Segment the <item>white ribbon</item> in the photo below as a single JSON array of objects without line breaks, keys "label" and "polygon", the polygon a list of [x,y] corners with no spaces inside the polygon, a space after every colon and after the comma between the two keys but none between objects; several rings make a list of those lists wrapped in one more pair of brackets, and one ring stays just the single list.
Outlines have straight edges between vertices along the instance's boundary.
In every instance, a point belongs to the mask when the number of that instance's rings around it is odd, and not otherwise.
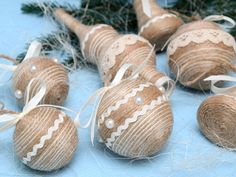
[{"label": "white ribbon", "polygon": [[32,86],[33,82],[37,80],[37,78],[35,78],[31,80],[27,87],[26,92],[26,104],[24,107],[22,112],[18,114],[16,113],[8,113],[0,115],[0,131],[3,131],[13,126],[20,120],[28,113],[34,109],[36,108],[43,107],[51,107],[68,111],[73,113],[76,114],[75,121],[76,119],[76,127],[80,127],[80,123],[78,119],[79,114],[76,112],[72,110],[65,107],[55,105],[45,104],[39,104],[45,95],[46,93],[46,87],[45,83],[41,82],[41,87],[40,89],[31,100],[29,100],[30,94],[30,90]]},{"label": "white ribbon", "polygon": [[[12,71],[10,72],[16,71],[14,70],[18,67],[15,65],[1,64],[0,63],[0,68],[7,71]],[[0,54],[0,58],[4,58],[2,59],[9,61],[13,63],[16,63],[16,61],[10,57],[2,54]]]},{"label": "white ribbon", "polygon": [[30,100],[29,99],[29,94],[32,83],[37,79],[32,79],[28,85],[27,88],[27,96],[26,103],[24,107],[22,112],[18,114],[16,113],[9,113],[1,115],[0,116],[0,131],[3,131],[7,129],[12,127],[13,126],[22,118],[28,113],[32,110],[37,107],[37,106],[40,102],[44,96],[46,92],[46,85],[43,83],[41,83],[41,87],[38,93],[36,93],[34,97]]},{"label": "white ribbon", "polygon": [[[60,106],[47,104],[40,104],[40,103],[45,95],[46,93],[46,87],[45,83],[37,78],[33,78],[29,83],[26,89],[26,103],[21,113],[8,113],[0,115],[0,131],[3,131],[13,126],[27,114],[31,111],[36,108],[43,107],[50,107],[68,111],[73,113],[76,114],[75,120],[76,127],[80,127],[80,122],[78,119],[79,115],[78,112],[76,112],[68,108]],[[33,82],[37,80],[41,81],[40,82],[40,90],[34,95],[32,99],[30,99],[30,91],[32,87]],[[2,107],[4,107],[4,105],[1,101],[0,104],[2,104]],[[4,110],[2,109],[4,108],[0,109],[1,110]]]},{"label": "white ribbon", "polygon": [[[26,60],[33,57],[39,56],[42,48],[42,44],[37,41],[33,41],[30,45],[26,55],[24,59],[25,60]],[[0,63],[0,67],[1,69],[13,72],[17,69],[17,65],[1,64]],[[13,62],[13,59],[10,59],[10,57],[3,55],[0,56],[0,57],[5,58],[5,59]],[[1,77],[3,77],[2,75]]]},{"label": "white ribbon", "polygon": [[232,18],[222,15],[213,15],[209,16],[205,18],[204,17],[204,21],[210,21],[215,22],[223,20],[227,22],[229,23],[227,24],[219,24],[220,26],[227,30],[227,29],[231,29],[235,27],[236,23]]},{"label": "white ribbon", "polygon": [[225,93],[229,91],[233,88],[235,88],[235,86],[231,86],[223,88],[222,88],[215,86],[216,83],[220,81],[225,81],[236,82],[236,78],[232,77],[233,76],[223,75],[214,75],[209,77],[203,80],[206,81],[211,81],[211,88],[212,92],[214,92],[216,94],[221,93]]},{"label": "white ribbon", "polygon": [[[38,105],[44,96],[46,92],[46,87],[45,83],[44,83],[38,79],[37,78],[33,78],[29,83],[26,89],[26,104],[23,109],[23,112],[27,112],[27,113]],[[35,81],[38,80],[41,82],[41,87],[40,89],[31,100],[29,100],[30,98],[30,93],[31,85],[32,85],[34,81]]]},{"label": "white ribbon", "polygon": [[42,47],[42,44],[41,43],[37,41],[33,41],[30,45],[28,50],[24,59],[25,60],[29,59],[33,57],[37,57],[40,56],[41,51]]},{"label": "white ribbon", "polygon": [[149,0],[142,0],[142,5],[143,11],[147,16],[151,18],[152,15],[151,8]]}]

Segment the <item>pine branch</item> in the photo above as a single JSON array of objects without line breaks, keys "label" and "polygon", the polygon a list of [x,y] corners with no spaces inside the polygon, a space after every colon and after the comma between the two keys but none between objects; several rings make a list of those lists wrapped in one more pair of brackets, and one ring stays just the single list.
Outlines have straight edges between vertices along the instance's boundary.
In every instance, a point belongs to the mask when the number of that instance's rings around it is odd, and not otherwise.
[{"label": "pine branch", "polygon": [[115,0],[111,1],[105,0],[83,0],[82,3],[81,8],[77,7],[78,6],[68,4],[68,3],[61,5],[57,3],[46,2],[38,4],[39,3],[32,3],[22,4],[21,9],[23,13],[28,14],[33,14],[39,16],[48,15],[53,17],[52,13],[55,8],[62,8],[75,17],[87,25],[102,24],[100,23],[111,25],[117,30],[122,33],[133,32],[137,32],[137,22],[135,13],[133,7],[131,3],[127,2],[127,0]]},{"label": "pine branch", "polygon": [[[121,33],[131,33],[129,32],[137,33],[137,22],[135,13],[132,5],[129,1],[125,0],[82,0],[81,7],[76,7],[78,6],[68,4],[68,3],[61,5],[55,2],[54,3],[44,2],[39,4],[37,3],[31,3],[23,4],[21,9],[23,13],[28,14],[33,14],[39,16],[47,15],[54,18],[52,13],[55,8],[62,8],[79,20],[83,23],[87,25],[100,24],[107,24],[112,26]],[[236,19],[236,1],[230,0],[179,0],[175,7],[169,10],[175,11],[182,18],[187,22],[203,18],[209,15],[216,14],[223,14],[232,18]],[[43,43],[43,47],[46,52],[55,51],[59,51],[63,47],[57,36],[61,38],[65,37],[65,33],[61,33],[57,31],[44,36],[39,37],[38,40]],[[79,43],[76,36],[68,31],[68,35],[65,41],[69,41],[76,51],[77,55],[76,57],[80,64],[84,64],[87,65],[86,61],[83,58],[80,50]],[[65,56],[65,64],[70,66],[73,62],[73,57],[68,51]],[[232,33],[236,38],[236,29],[233,29]],[[19,59],[23,59],[24,53],[18,56]]]},{"label": "pine branch", "polygon": [[[79,42],[77,38],[73,33],[69,33],[69,36],[65,36],[65,33],[63,32],[59,32],[55,31],[55,32],[50,33],[47,35],[42,36],[36,39],[37,40],[41,43],[42,43],[42,50],[44,55],[49,56],[54,52],[55,54],[56,52],[60,53],[61,59],[63,59],[63,64],[69,67],[73,66],[74,64],[73,55],[72,57],[71,52],[68,52],[64,50],[64,47],[62,41],[68,40],[75,49],[76,51],[76,57],[78,61],[77,63],[77,67],[80,66],[91,66],[92,64],[87,62],[82,56],[81,49],[80,51],[80,46]],[[28,49],[30,45],[30,43],[27,43],[25,49],[25,51],[19,54],[16,58],[18,62],[21,62],[24,58],[26,56],[26,52]]]},{"label": "pine branch", "polygon": [[[74,5],[66,4],[60,5],[57,3],[50,3],[46,2],[38,4],[39,3],[31,3],[23,4],[21,9],[23,13],[27,14],[31,14],[39,16],[47,15],[53,18],[53,10],[56,8],[62,8],[79,20],[88,25],[99,24],[103,23],[104,24],[108,24],[113,26],[117,30],[122,33],[133,32],[137,33],[137,25],[136,16],[133,9],[132,5],[125,0],[116,0],[112,1],[100,0],[95,1],[83,0],[82,3],[81,8],[77,7]],[[47,35],[39,37],[38,39],[43,45],[43,50],[47,52],[60,50],[62,47],[62,45],[58,38],[63,38],[65,33],[53,32]],[[75,35],[69,32],[68,40],[70,41],[71,45],[75,48],[77,55],[77,60],[79,61],[79,65],[90,65],[83,58],[81,52],[78,39]],[[71,65],[73,62],[73,57],[70,53],[66,53],[65,65]],[[20,60],[22,60],[27,52],[23,52],[16,57]],[[28,48],[29,44],[25,47]]]},{"label": "pine branch", "polygon": [[[44,14],[51,15],[52,15],[53,11],[53,9],[58,8],[64,8],[66,11],[71,12],[77,11],[79,8],[80,7],[73,6],[68,3],[63,3],[65,4],[61,5],[56,2],[45,2],[39,3],[31,2],[29,3],[23,3],[21,6],[21,11],[25,14],[33,14],[41,17],[42,16],[46,15]],[[45,8],[46,7],[48,8]]]},{"label": "pine branch", "polygon": [[[187,0],[180,0],[175,6],[173,9],[179,12],[179,13],[194,17],[194,16],[198,16],[202,18],[206,17],[210,15],[223,15],[228,16],[232,18],[236,21],[236,1],[232,0],[197,0],[193,1]],[[234,28],[235,29],[232,29],[231,33],[236,39],[236,28]]]}]

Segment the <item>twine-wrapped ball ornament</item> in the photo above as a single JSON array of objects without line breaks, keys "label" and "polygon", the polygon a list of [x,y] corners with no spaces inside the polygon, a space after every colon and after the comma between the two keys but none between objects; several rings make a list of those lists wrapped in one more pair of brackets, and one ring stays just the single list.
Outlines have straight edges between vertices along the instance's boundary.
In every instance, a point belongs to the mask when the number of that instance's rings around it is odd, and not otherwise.
[{"label": "twine-wrapped ball ornament", "polygon": [[7,65],[1,64],[0,67],[4,69],[9,68],[14,73],[12,78],[13,82],[13,88],[14,94],[17,100],[21,105],[25,105],[25,97],[26,89],[30,81],[33,79],[36,80],[32,84],[32,88],[30,94],[31,99],[40,88],[40,82],[43,81],[46,85],[47,91],[41,103],[57,105],[62,105],[67,97],[69,89],[69,84],[68,73],[62,65],[55,59],[51,59],[43,56],[39,56],[42,47],[40,43],[34,40],[31,44],[24,60],[20,64],[16,65]]},{"label": "twine-wrapped ball ornament", "polygon": [[174,14],[170,13],[159,6],[156,2],[156,0],[134,0],[134,7],[137,17],[139,29],[139,34],[151,42],[151,44],[155,44],[157,52],[158,51],[160,51],[164,46],[167,40],[175,33],[179,26],[183,24],[182,20],[179,18]]},{"label": "twine-wrapped ball ornament", "polygon": [[[211,141],[219,146],[230,149],[235,149],[236,147],[236,128],[235,130],[236,122],[236,106],[235,108],[236,102],[236,88],[235,86],[229,89],[221,89],[221,92],[216,95],[208,97],[199,107],[197,116],[200,129],[203,134]],[[236,81],[235,78],[231,81]],[[227,75],[226,78],[230,78]]]},{"label": "twine-wrapped ball ornament", "polygon": [[172,130],[173,122],[171,108],[164,94],[151,83],[142,81],[138,79],[137,80],[125,81],[108,91],[104,96],[99,106],[97,117],[100,136],[108,148],[120,155],[132,158],[143,158],[151,156],[158,152],[166,142]]},{"label": "twine-wrapped ball ornament", "polygon": [[89,61],[97,65],[101,76],[105,86],[109,85],[122,65],[126,63],[137,65],[137,66],[141,64],[147,56],[151,53],[151,55],[146,65],[140,73],[140,76],[146,80],[153,83],[159,87],[167,83],[171,83],[169,78],[163,74],[157,71],[155,67],[156,58],[155,53],[152,49],[152,45],[144,38],[133,34],[121,35],[115,30],[111,26],[103,24],[88,26],[84,25],[74,18],[68,14],[62,9],[56,9],[54,13],[57,18],[62,22],[71,30],[77,35],[80,40],[81,45],[81,49],[84,57]]},{"label": "twine-wrapped ball ornament", "polygon": [[42,102],[43,103],[51,104],[56,105],[62,105],[66,99],[68,94],[69,88],[69,84],[68,73],[62,65],[56,62],[52,59],[45,57],[35,57],[26,60],[19,64],[14,72],[13,77],[13,87],[15,92],[15,96],[19,102],[23,105],[25,101],[25,91],[30,81],[34,78],[36,78],[33,84],[33,88],[30,94],[32,98],[38,90],[40,85],[40,81],[44,81],[47,87],[47,91]]},{"label": "twine-wrapped ball ornament", "polygon": [[23,163],[30,167],[30,168],[42,171],[50,171],[59,169],[63,167],[68,164],[71,160],[76,149],[78,141],[77,134],[77,130],[75,126],[73,121],[63,112],[54,108],[48,107],[42,107],[34,109],[27,114],[17,123],[16,128],[14,134],[14,144],[16,153]]},{"label": "twine-wrapped ball ornament", "polygon": [[152,156],[160,151],[160,150],[167,141],[171,133],[173,125],[173,120],[171,108],[168,98],[164,90],[160,90],[152,83],[139,78],[136,74],[136,69],[127,79],[122,79],[126,70],[131,69],[126,64],[121,67],[111,84],[98,90],[89,100],[85,105],[87,106],[91,102],[91,98],[100,95],[98,103],[89,122],[91,123],[91,140],[93,141],[94,134],[97,127],[100,138],[110,150],[122,156],[140,159]]},{"label": "twine-wrapped ball ornament", "polygon": [[210,16],[206,18],[206,19],[186,24],[180,27],[177,31],[171,38],[170,43],[168,46],[167,52],[169,60],[169,66],[171,70],[176,76],[181,84],[187,87],[200,90],[210,90],[210,83],[203,81],[206,78],[211,75],[215,75],[226,74],[228,71],[235,70],[233,63],[236,56],[236,46],[235,39],[228,33],[223,30],[220,25],[219,25],[211,21],[224,20],[228,21],[233,24],[231,27],[235,25],[234,21],[228,17],[220,16]]},{"label": "twine-wrapped ball ornament", "polygon": [[[12,111],[2,110],[0,112],[0,131],[4,131],[4,130],[13,126],[16,124],[14,135],[14,145],[15,151],[20,160],[26,165],[33,169],[43,171],[51,171],[59,169],[67,165],[71,160],[76,150],[78,142],[77,131],[75,123],[62,111],[52,106],[45,105],[41,105],[37,106],[32,103],[36,100],[27,102],[22,113],[13,113]],[[38,92],[34,98],[38,96]]]}]

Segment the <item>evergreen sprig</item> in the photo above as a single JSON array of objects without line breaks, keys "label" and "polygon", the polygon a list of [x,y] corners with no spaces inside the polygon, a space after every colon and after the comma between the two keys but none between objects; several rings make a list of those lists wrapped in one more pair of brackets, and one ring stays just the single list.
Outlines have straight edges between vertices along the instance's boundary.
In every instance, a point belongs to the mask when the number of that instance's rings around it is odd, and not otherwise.
[{"label": "evergreen sprig", "polygon": [[[53,18],[53,9],[58,8],[62,8],[79,20],[88,25],[99,24],[107,24],[112,26],[121,33],[137,33],[138,30],[136,17],[131,1],[123,0],[82,0],[81,7],[74,5],[68,3],[61,5],[55,2],[31,3],[27,3],[23,4],[21,9],[23,13],[28,14],[33,14],[39,16],[48,15]],[[179,12],[179,16],[183,18],[186,21],[190,21],[208,16],[214,14],[222,14],[230,17],[236,19],[236,1],[232,0],[179,0],[177,4],[173,8],[168,10],[173,10]],[[62,45],[55,36],[59,35],[62,39],[65,36],[59,32],[53,32],[47,35],[39,37],[38,39],[43,45],[43,49],[46,51],[61,50]],[[76,37],[71,33],[67,33],[70,35],[65,39],[70,41],[71,44],[74,48],[78,54],[77,59],[82,63],[86,63],[82,56],[80,51],[79,42]],[[73,62],[72,57],[69,52],[64,56],[66,57],[65,64],[70,66]],[[236,28],[232,30],[232,34],[236,37]],[[18,58],[24,58],[24,53],[18,56]]]},{"label": "evergreen sprig", "polygon": [[53,16],[53,10],[56,8],[62,8],[87,25],[99,24],[101,23],[111,25],[117,30],[122,33],[133,32],[137,32],[137,23],[136,16],[131,3],[127,2],[127,0],[115,0],[111,1],[105,0],[83,0],[80,7],[66,3],[62,5],[55,2],[31,3],[23,3],[21,9],[24,14],[31,14],[35,15],[40,16],[46,15]]},{"label": "evergreen sprig", "polygon": [[[87,25],[100,24],[107,24],[112,26],[121,33],[126,33],[130,32],[137,33],[137,23],[136,16],[131,3],[127,2],[127,0],[115,0],[111,1],[107,0],[83,0],[80,7],[66,3],[66,4],[61,5],[55,2],[31,3],[23,3],[21,9],[24,14],[31,14],[41,17],[39,16],[47,15],[53,18],[53,10],[56,8],[62,8],[79,20],[83,23]],[[50,34],[37,38],[43,45],[43,49],[47,52],[60,50],[62,44],[58,40],[58,36],[64,39],[63,33],[57,32],[51,32]],[[81,53],[80,48],[79,42],[77,38],[74,34],[69,32],[68,39],[76,51],[77,55],[77,60],[79,61],[79,65],[89,65],[83,58]],[[69,66],[73,65],[73,56],[68,52],[64,57],[65,64]],[[23,52],[16,57],[21,60],[25,57],[26,52]],[[26,49],[28,48],[29,44],[27,44]]]},{"label": "evergreen sprig", "polygon": [[[177,11],[182,14],[184,14],[188,16],[198,16],[202,18],[206,17],[210,15],[224,15],[229,17],[235,20],[236,22],[236,1],[234,0],[179,0],[178,2],[173,9]],[[236,39],[236,28],[234,28],[235,29],[232,29],[231,33]]]}]

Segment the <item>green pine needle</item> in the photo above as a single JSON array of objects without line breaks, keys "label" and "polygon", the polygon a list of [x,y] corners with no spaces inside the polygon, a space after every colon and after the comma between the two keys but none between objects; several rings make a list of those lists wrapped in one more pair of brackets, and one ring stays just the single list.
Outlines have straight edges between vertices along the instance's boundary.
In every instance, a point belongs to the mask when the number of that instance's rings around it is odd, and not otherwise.
[{"label": "green pine needle", "polygon": [[[62,8],[79,20],[83,23],[87,25],[100,24],[107,24],[112,26],[121,33],[138,33],[137,21],[135,13],[132,4],[130,1],[124,0],[82,0],[81,7],[75,5],[71,5],[68,3],[61,5],[55,2],[51,3],[52,2],[34,3],[27,3],[23,4],[21,9],[23,13],[28,14],[33,14],[39,16],[47,15],[53,18],[53,9],[58,8]],[[178,15],[183,18],[187,22],[201,18],[211,15],[220,15],[222,14],[230,17],[236,19],[236,1],[232,0],[179,0],[177,4],[171,10],[181,13]],[[57,32],[53,32],[47,35],[39,37],[38,40],[43,43],[43,48],[46,52],[63,50],[62,45],[55,36],[59,36],[63,38],[65,33]],[[69,37],[64,40],[69,40],[70,44],[73,46],[77,53],[77,60],[82,62],[78,64],[84,63],[87,65],[86,61],[83,58],[80,49],[79,42],[76,36],[69,32]],[[73,63],[72,55],[70,53],[66,53],[64,62],[67,66],[71,66]],[[18,60],[24,58],[25,52],[24,52],[18,56]],[[236,27],[232,31],[232,35],[236,36]],[[61,30],[60,25],[59,28]]]},{"label": "green pine needle", "polygon": [[[188,16],[199,16],[202,18],[206,17],[210,15],[224,15],[229,17],[235,20],[236,22],[236,1],[234,0],[189,0],[180,0],[176,5],[174,8],[174,10],[178,11],[179,13],[184,14]],[[232,29],[231,33],[236,39],[236,28],[234,28],[235,29]]]}]

